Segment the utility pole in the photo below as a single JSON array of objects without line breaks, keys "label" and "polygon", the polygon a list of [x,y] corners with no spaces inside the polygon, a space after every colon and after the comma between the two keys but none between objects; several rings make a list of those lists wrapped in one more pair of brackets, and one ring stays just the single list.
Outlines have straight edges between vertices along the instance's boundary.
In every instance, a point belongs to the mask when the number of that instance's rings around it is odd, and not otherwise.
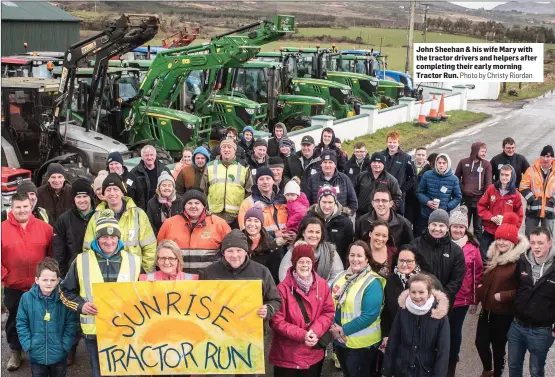
[{"label": "utility pole", "polygon": [[424,43],[426,43],[427,31],[427,12],[429,9],[429,4],[420,4],[423,5],[425,7],[424,12],[424,18],[423,33]]},{"label": "utility pole", "polygon": [[409,25],[408,38],[406,58],[405,72],[408,74],[410,70],[411,56],[412,51],[413,47],[414,27],[414,22],[416,7],[416,0],[411,0],[409,18]]}]

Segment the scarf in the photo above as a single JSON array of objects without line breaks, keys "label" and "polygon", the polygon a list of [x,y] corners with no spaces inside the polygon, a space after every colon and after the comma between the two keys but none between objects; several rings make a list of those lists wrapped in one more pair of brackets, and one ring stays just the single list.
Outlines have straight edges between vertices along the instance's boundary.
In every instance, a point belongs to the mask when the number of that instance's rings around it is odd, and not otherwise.
[{"label": "scarf", "polygon": [[415,269],[411,272],[409,274],[405,274],[398,271],[398,267],[396,265],[394,268],[394,272],[399,278],[400,279],[403,286],[403,289],[406,289],[408,280],[413,276],[417,274],[421,271],[419,265],[416,265]]},{"label": "scarf", "polygon": [[313,274],[311,273],[307,280],[306,280],[299,276],[295,270],[294,270],[292,275],[298,286],[307,296],[314,281],[314,279]]},{"label": "scarf", "polygon": [[331,270],[333,265],[333,261],[335,256],[335,250],[330,249],[330,243],[323,241],[315,249],[315,259],[317,266],[316,270],[319,276],[327,280],[328,280],[331,274]]},{"label": "scarf", "polygon": [[419,306],[413,303],[412,299],[411,299],[410,295],[408,295],[406,301],[406,307],[409,312],[415,315],[421,316],[424,315],[430,311],[432,307],[435,300],[435,296],[431,295],[423,306]]},{"label": "scarf", "polygon": [[355,274],[352,272],[351,267],[348,268],[345,275],[346,280],[342,287],[338,291],[334,296],[335,299],[338,303],[338,307],[342,307],[346,299],[346,294],[350,286],[357,282],[360,279],[364,278],[371,270],[370,265],[367,265],[364,269]]},{"label": "scarf", "polygon": [[457,245],[461,247],[461,249],[465,246],[468,241],[468,236],[466,235],[464,236],[458,240],[453,240]]}]

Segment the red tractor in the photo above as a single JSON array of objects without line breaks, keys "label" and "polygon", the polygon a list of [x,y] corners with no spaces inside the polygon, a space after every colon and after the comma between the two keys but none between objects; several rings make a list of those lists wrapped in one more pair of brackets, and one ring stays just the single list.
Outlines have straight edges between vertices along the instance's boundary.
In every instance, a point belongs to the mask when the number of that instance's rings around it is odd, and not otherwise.
[{"label": "red tractor", "polygon": [[[187,46],[193,42],[197,37],[200,33],[200,27],[194,28],[192,33],[188,33],[187,29],[185,26],[184,28],[165,39],[162,40],[162,47],[170,49],[175,48]],[[172,39],[177,36],[179,38]]]}]

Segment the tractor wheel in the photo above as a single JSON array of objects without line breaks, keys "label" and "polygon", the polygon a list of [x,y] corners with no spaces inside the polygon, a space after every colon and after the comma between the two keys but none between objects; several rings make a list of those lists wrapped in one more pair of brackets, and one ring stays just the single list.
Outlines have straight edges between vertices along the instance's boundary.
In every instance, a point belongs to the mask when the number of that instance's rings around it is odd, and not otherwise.
[{"label": "tractor wheel", "polygon": [[353,106],[355,113],[355,115],[360,115],[360,109],[363,104],[363,103],[361,100],[357,98],[353,98],[350,102]]},{"label": "tractor wheel", "polygon": [[382,96],[381,95],[380,102],[382,103],[388,106],[385,107],[390,107],[398,105],[397,104],[395,100],[388,96],[384,96],[386,95]]},{"label": "tractor wheel", "polygon": [[290,120],[285,123],[288,132],[290,132],[295,131],[310,127],[311,123],[310,118],[295,118]]}]

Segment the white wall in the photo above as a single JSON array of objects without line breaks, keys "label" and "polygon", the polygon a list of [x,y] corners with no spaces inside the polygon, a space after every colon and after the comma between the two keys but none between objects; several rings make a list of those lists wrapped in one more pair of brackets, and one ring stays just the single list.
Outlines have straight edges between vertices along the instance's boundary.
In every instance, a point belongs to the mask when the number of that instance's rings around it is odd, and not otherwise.
[{"label": "white wall", "polygon": [[[494,100],[498,99],[500,93],[501,83],[497,82],[467,82],[462,85],[467,86],[468,90],[468,100],[481,100],[483,99]],[[435,82],[425,82],[419,86],[426,88],[433,87],[436,89],[434,91],[438,89],[451,89],[453,84],[445,82],[441,83]],[[429,92],[429,90],[424,89],[424,98],[426,99]]]},{"label": "white wall", "polygon": [[374,131],[384,128],[392,126],[396,124],[406,122],[407,120],[407,105],[401,105],[399,106],[393,106],[393,107],[380,110],[378,114],[378,118],[376,123],[374,126]]}]

